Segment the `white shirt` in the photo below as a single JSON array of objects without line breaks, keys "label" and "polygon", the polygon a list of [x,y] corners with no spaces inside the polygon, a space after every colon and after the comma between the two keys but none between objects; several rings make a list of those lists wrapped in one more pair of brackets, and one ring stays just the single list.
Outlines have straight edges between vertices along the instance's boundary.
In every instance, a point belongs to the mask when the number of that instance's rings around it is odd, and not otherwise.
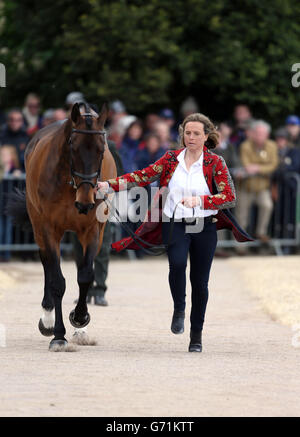
[{"label": "white shirt", "polygon": [[[179,162],[168,185],[169,191],[163,210],[164,214],[171,218],[176,205],[183,197],[190,196],[194,196],[211,195],[211,194],[203,174],[203,152],[198,160],[194,162],[188,171],[184,160],[186,151],[185,149],[177,155],[177,159]],[[194,207],[194,216],[193,213],[193,208],[189,208],[179,203],[176,209],[175,218],[182,219],[180,218],[199,217],[206,217],[211,215],[215,215],[219,212],[216,210],[205,210],[198,206]]]}]

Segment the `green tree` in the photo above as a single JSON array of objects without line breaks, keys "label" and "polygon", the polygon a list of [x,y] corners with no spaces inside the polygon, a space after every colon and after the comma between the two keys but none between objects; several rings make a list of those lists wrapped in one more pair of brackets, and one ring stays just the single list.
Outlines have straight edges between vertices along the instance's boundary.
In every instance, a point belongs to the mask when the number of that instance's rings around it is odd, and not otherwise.
[{"label": "green tree", "polygon": [[249,103],[255,115],[265,118],[274,123],[281,123],[287,113],[300,112],[299,89],[291,86],[291,66],[300,61],[300,4],[295,0],[275,0],[271,2],[264,0],[217,0],[210,2],[203,0],[81,0],[77,2],[62,0],[58,2],[29,0],[19,2],[15,0],[0,0],[0,61],[7,66],[7,88],[2,90],[2,105],[11,106],[22,103],[26,92],[35,91],[40,94],[46,107],[63,104],[67,92],[80,89],[90,101],[120,99],[124,101],[130,112],[141,114],[145,111],[167,105],[176,110],[187,95],[194,95],[199,102],[201,110],[214,118],[228,118],[236,101]]}]

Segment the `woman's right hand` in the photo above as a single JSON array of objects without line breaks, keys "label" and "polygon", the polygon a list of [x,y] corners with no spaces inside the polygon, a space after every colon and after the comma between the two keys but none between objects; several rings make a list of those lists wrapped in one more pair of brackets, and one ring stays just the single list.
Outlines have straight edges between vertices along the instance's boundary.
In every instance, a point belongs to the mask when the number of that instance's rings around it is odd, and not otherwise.
[{"label": "woman's right hand", "polygon": [[95,189],[96,194],[99,190],[101,192],[99,193],[105,194],[107,193],[109,189],[109,185],[107,181],[102,182],[98,181],[100,182],[97,182],[97,185]]}]

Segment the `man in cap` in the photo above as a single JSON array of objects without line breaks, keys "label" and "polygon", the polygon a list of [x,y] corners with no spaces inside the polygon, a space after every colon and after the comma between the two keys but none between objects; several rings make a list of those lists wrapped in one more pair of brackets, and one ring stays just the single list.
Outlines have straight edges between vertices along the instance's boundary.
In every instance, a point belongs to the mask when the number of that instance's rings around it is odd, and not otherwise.
[{"label": "man in cap", "polygon": [[289,137],[289,141],[296,147],[300,147],[300,118],[296,115],[291,115],[286,118],[285,125],[287,132],[288,130]]},{"label": "man in cap", "polygon": [[169,126],[170,132],[170,137],[172,141],[177,141],[178,137],[178,130],[174,129],[175,125],[175,119],[174,114],[172,110],[168,108],[164,108],[166,109],[161,110],[159,114],[159,117]]}]

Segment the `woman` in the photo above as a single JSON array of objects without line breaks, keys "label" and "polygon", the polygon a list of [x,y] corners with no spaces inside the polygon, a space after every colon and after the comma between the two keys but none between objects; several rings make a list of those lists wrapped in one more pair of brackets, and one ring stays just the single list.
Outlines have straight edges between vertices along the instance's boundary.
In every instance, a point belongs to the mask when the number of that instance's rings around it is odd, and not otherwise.
[{"label": "woman", "polygon": [[[178,150],[167,151],[163,157],[145,169],[133,172],[112,180],[98,183],[98,189],[103,193],[113,190],[117,191],[134,186],[145,186],[159,178],[161,187],[168,187],[169,193],[163,209],[164,221],[150,227],[148,220],[135,232],[138,236],[153,242],[160,242],[159,233],[164,243],[168,242],[171,224],[170,220],[165,221],[166,216],[171,218],[176,207],[171,244],[168,245],[169,273],[169,283],[174,303],[174,311],[171,325],[171,329],[174,334],[181,334],[184,330],[185,307],[186,269],[188,253],[190,256],[190,279],[192,287],[192,306],[190,318],[191,326],[189,352],[202,352],[202,331],[208,295],[208,282],[210,270],[217,242],[217,235],[216,230],[227,227],[232,230],[238,241],[248,241],[252,239],[241,229],[228,212],[221,213],[221,209],[235,206],[235,191],[230,174],[223,158],[209,151],[218,144],[218,133],[212,122],[205,115],[196,113],[186,117],[179,129],[180,143],[182,147]],[[112,245],[118,251],[126,248],[136,248],[131,238],[126,238]],[[202,218],[203,228],[196,232],[193,226],[186,227],[188,221],[195,217]],[[214,195],[214,184],[218,193]]]},{"label": "woman", "polygon": [[119,151],[122,161],[123,167],[125,172],[133,172],[136,168],[135,160],[138,152],[139,146],[143,133],[142,123],[138,120],[131,123],[126,132],[122,141],[121,146]]},{"label": "woman", "polygon": [[29,93],[26,97],[25,101],[25,105],[23,109],[23,116],[25,121],[26,129],[27,129],[26,133],[31,137],[40,129],[42,128],[42,117],[40,113],[40,99],[37,95],[33,93]]},{"label": "woman", "polygon": [[145,136],[144,144],[144,148],[138,151],[136,155],[135,160],[137,168],[141,168],[148,167],[152,163],[156,161],[164,155],[165,151],[161,145],[160,139],[155,133],[150,133]]}]

